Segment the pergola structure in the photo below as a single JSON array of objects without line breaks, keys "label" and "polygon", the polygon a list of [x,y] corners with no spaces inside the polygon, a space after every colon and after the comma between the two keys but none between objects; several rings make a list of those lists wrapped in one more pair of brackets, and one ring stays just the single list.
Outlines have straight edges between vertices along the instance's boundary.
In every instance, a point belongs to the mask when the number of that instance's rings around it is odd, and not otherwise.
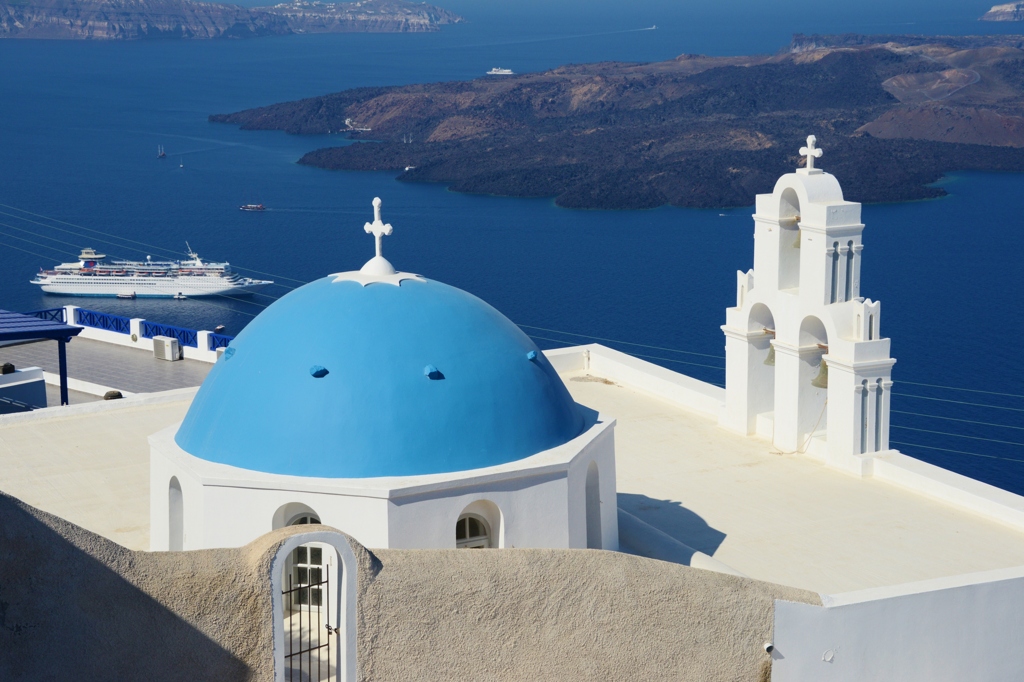
[{"label": "pergola structure", "polygon": [[[66,344],[82,331],[81,327],[72,326],[57,320],[55,314],[41,317],[33,315],[0,310],[0,346],[17,345],[47,340],[57,340],[58,348],[61,405],[68,405],[68,401]],[[52,311],[41,311],[46,314]]]}]

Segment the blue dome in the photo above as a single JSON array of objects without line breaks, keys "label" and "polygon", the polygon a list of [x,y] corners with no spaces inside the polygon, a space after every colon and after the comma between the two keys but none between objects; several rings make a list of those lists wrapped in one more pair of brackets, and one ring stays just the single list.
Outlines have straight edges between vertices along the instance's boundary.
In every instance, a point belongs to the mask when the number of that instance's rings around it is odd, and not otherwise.
[{"label": "blue dome", "polygon": [[174,439],[182,449],[205,460],[275,474],[350,478],[448,473],[508,463],[568,442],[583,430],[583,416],[549,362],[521,330],[491,306],[464,291],[430,280],[406,279],[401,284],[336,282],[329,276],[303,286],[271,305],[243,330],[212,369],[197,394]]}]

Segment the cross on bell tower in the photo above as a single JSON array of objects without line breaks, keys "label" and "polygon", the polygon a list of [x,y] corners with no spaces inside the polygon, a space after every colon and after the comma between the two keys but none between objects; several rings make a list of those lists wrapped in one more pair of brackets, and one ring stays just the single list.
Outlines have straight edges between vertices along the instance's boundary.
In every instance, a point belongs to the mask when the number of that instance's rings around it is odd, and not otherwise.
[{"label": "cross on bell tower", "polygon": [[814,158],[820,158],[823,154],[823,150],[816,147],[816,138],[813,134],[806,138],[806,146],[799,150],[800,155],[806,157],[806,168],[796,170],[798,173],[807,174],[818,174],[824,172],[820,169],[816,169],[814,165]]}]

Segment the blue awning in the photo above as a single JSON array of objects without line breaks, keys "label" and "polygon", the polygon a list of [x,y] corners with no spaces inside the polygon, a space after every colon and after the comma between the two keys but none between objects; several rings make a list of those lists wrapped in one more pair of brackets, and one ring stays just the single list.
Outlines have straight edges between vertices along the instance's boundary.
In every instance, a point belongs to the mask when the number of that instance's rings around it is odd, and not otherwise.
[{"label": "blue awning", "polygon": [[[54,318],[61,309],[54,309],[31,314],[25,314],[0,310],[0,344],[46,340],[57,340],[58,350],[61,405],[69,404],[67,379],[66,343],[82,331],[82,327],[71,326]],[[61,311],[59,320],[64,318]]]},{"label": "blue awning", "polygon": [[51,320],[38,318],[32,315],[0,310],[0,342],[45,339],[68,341],[82,331],[81,327],[72,326]]}]

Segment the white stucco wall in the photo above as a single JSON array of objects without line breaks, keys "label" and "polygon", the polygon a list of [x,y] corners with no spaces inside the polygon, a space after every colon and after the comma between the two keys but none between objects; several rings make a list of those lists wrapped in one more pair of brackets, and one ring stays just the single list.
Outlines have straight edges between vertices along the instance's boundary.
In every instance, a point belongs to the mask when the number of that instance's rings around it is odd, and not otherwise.
[{"label": "white stucco wall", "polygon": [[184,549],[240,547],[274,528],[276,512],[286,505],[301,505],[313,511],[323,523],[344,530],[366,546],[377,548],[446,548],[455,547],[455,526],[460,515],[476,502],[485,501],[496,507],[491,526],[498,546],[559,548],[586,547],[586,470],[592,461],[599,467],[600,479],[602,547],[609,550],[618,548],[617,519],[615,504],[614,421],[598,417],[597,422],[571,442],[519,461],[495,467],[437,475],[365,479],[326,479],[273,475],[204,461],[183,451],[173,440],[178,424],[150,436],[151,550],[169,550],[169,482],[175,476],[181,486],[184,511]]},{"label": "white stucco wall", "polygon": [[1013,568],[824,597],[822,607],[780,601],[776,603],[772,682],[896,680],[903,682],[935,682],[941,680],[980,682],[1003,682],[1024,679],[1024,657],[1020,656],[1024,635],[1024,567]]},{"label": "white stucco wall", "polygon": [[[450,490],[435,491],[394,499],[388,502],[389,548],[407,549],[430,548],[456,548],[456,522],[465,509],[478,500],[485,500],[495,504],[500,511],[499,537],[493,540],[501,547],[568,548],[566,495],[567,481],[564,472],[552,472],[545,474],[470,486],[462,492]],[[493,533],[496,524],[488,518]]]}]

